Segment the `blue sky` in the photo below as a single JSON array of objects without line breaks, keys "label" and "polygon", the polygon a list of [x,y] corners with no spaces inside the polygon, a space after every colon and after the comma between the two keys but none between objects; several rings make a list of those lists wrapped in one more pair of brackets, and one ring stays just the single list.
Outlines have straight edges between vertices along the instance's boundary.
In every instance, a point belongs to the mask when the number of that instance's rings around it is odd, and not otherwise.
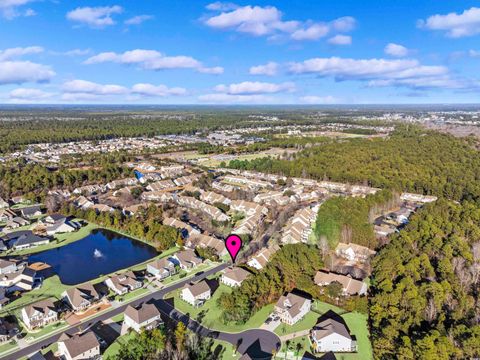
[{"label": "blue sky", "polygon": [[106,1],[0,0],[0,103],[213,104],[455,103],[479,103],[480,89],[480,1],[415,0],[389,1],[348,0],[262,1],[215,2],[194,0]]}]

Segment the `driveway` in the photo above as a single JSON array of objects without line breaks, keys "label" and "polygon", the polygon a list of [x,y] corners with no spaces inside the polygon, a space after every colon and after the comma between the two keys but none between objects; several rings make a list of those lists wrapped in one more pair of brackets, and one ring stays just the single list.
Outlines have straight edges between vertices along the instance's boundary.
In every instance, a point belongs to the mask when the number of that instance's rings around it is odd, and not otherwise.
[{"label": "driveway", "polygon": [[[276,320],[272,320],[269,322],[268,323],[266,322],[260,326],[260,329],[268,330],[269,331],[274,332],[274,331],[281,323],[280,319]],[[273,313],[266,319],[272,319],[275,317],[275,313]]]},{"label": "driveway", "polygon": [[131,302],[108,310],[89,319],[83,320],[78,324],[70,326],[62,331],[21,349],[16,350],[1,358],[7,360],[16,360],[34,353],[42,348],[56,342],[63,332],[71,335],[83,331],[93,323],[100,321],[104,321],[124,312],[128,305],[136,306],[146,302],[151,302],[156,304],[161,312],[176,322],[181,321],[191,330],[203,336],[226,341],[237,347],[239,353],[243,354],[247,353],[252,359],[261,360],[271,359],[273,350],[278,351],[281,346],[281,340],[277,335],[269,331],[261,329],[254,329],[236,333],[231,333],[214,331],[204,327],[194,320],[190,319],[187,315],[181,313],[163,299],[165,295],[174,290],[181,288],[186,284],[192,281],[198,281],[218,272],[223,270],[231,264],[223,263],[192,278],[188,278],[152,293],[148,293],[141,297]]}]

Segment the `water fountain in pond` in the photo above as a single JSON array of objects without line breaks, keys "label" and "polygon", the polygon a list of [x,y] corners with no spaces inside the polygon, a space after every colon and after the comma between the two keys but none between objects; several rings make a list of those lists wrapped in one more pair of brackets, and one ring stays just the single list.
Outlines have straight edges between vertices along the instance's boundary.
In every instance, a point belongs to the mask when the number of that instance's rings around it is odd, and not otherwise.
[{"label": "water fountain in pond", "polygon": [[100,250],[96,249],[94,251],[93,257],[94,255],[94,258],[102,258],[104,256]]}]

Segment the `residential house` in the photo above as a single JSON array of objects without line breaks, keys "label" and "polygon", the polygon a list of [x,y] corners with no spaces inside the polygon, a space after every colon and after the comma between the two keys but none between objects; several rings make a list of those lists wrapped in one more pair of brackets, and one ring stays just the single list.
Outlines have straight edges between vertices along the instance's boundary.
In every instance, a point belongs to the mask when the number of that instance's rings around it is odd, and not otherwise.
[{"label": "residential house", "polygon": [[437,200],[437,197],[433,196],[429,196],[420,194],[406,193],[402,193],[400,197],[401,200],[411,202],[428,203],[433,202]]},{"label": "residential house", "polygon": [[257,229],[259,225],[262,221],[264,219],[264,215],[261,211],[257,211],[251,215],[248,215],[243,219],[240,222],[233,230],[233,233],[238,234],[247,234],[252,235]]},{"label": "residential house", "polygon": [[248,265],[258,270],[260,270],[267,265],[268,262],[271,256],[276,252],[276,248],[270,247],[272,248],[265,248],[259,251],[248,260],[247,265]]},{"label": "residential house", "polygon": [[16,262],[3,259],[0,259],[0,275],[12,273],[17,271],[17,264]]},{"label": "residential house", "polygon": [[197,174],[194,174],[190,175],[177,178],[174,181],[177,186],[184,186],[198,180],[200,177],[201,176]]},{"label": "residential house", "polygon": [[105,204],[94,204],[89,208],[94,210],[98,213],[105,212],[114,212],[115,209]]},{"label": "residential house", "polygon": [[84,196],[78,196],[73,202],[74,206],[75,206],[82,209],[82,210],[86,210],[93,206],[95,204],[90,200],[88,199]]},{"label": "residential house", "polygon": [[148,192],[143,192],[141,195],[141,199],[144,201],[159,201],[163,203],[166,203],[170,201],[174,201],[176,200],[175,196],[169,193],[167,193],[163,191],[146,191]]},{"label": "residential house", "polygon": [[172,260],[175,264],[180,266],[180,268],[184,270],[188,270],[193,268],[199,265],[203,262],[202,259],[197,256],[193,250],[188,249],[186,250],[180,251],[174,254],[172,258],[169,260]]},{"label": "residential house", "polygon": [[7,224],[6,227],[10,229],[15,229],[21,227],[26,226],[30,224],[30,221],[18,216],[16,216],[12,218],[7,220]]},{"label": "residential house", "polygon": [[62,359],[69,360],[101,360],[100,351],[100,344],[95,334],[91,331],[87,331],[86,333],[70,336],[63,334],[58,341],[58,351]]},{"label": "residential house", "polygon": [[291,293],[289,293],[285,296],[281,296],[277,302],[275,306],[275,311],[279,316],[281,321],[289,325],[293,325],[303,318],[310,310],[312,301],[302,296]]},{"label": "residential house", "polygon": [[[10,243],[9,241],[9,246],[17,250],[25,249],[38,246],[47,244],[50,242],[50,238],[36,235],[31,231],[22,231],[20,236],[11,238]],[[10,236],[16,233],[21,233],[19,232],[7,234]]]},{"label": "residential house", "polygon": [[0,197],[0,209],[7,208],[9,207],[8,201],[7,203],[4,199]]},{"label": "residential house", "polygon": [[212,181],[212,188],[213,188],[220,191],[226,192],[228,193],[233,192],[234,188],[232,185],[230,185],[219,182],[214,181],[213,183]]},{"label": "residential house", "polygon": [[92,284],[87,283],[70,288],[63,293],[62,297],[66,303],[68,303],[75,312],[80,312],[85,310],[99,301],[101,297],[99,293]]},{"label": "residential house", "polygon": [[6,222],[9,220],[11,220],[16,217],[16,214],[11,209],[7,208],[0,208],[0,222]]},{"label": "residential house", "polygon": [[203,305],[205,301],[211,298],[211,289],[205,280],[195,283],[186,284],[182,290],[180,294],[180,298],[188,303],[193,306],[196,307]]},{"label": "residential house", "polygon": [[337,314],[332,311],[329,311],[320,318],[318,322],[311,331],[310,338],[315,352],[355,352],[357,349],[357,345],[355,337],[351,335],[345,321]]},{"label": "residential house", "polygon": [[132,186],[137,184],[137,179],[133,177],[134,178],[128,178],[117,180],[112,181],[106,184],[106,187],[111,190],[113,190],[121,187]]},{"label": "residential house", "polygon": [[169,259],[165,258],[160,258],[162,259],[157,259],[147,265],[146,271],[150,274],[154,276],[158,279],[161,280],[170,276],[171,276],[177,272],[174,262]]},{"label": "residential house", "polygon": [[46,224],[46,231],[49,236],[59,233],[69,233],[78,230],[81,226],[79,223],[71,221],[71,220],[64,216],[59,214],[52,214],[43,219],[42,223]]},{"label": "residential house", "polygon": [[18,204],[25,203],[26,201],[26,200],[23,195],[18,195],[20,196],[15,196],[11,198],[11,202],[14,204]]},{"label": "residential house", "polygon": [[18,331],[14,324],[9,323],[4,317],[0,317],[0,344],[4,344],[11,340],[16,334]]},{"label": "residential house", "polygon": [[336,255],[344,258],[351,261],[362,263],[368,261],[370,257],[376,254],[376,252],[366,247],[352,243],[348,244],[340,242],[335,249]]},{"label": "residential house", "polygon": [[202,193],[200,197],[202,201],[203,201],[210,204],[220,203],[226,205],[230,205],[231,201],[230,199],[220,194],[216,193],[212,191],[208,191],[210,192],[206,192]]},{"label": "residential house", "polygon": [[26,263],[15,263],[13,267],[12,262],[2,262],[4,267],[0,276],[0,288],[4,289],[6,292],[23,291],[28,291],[33,289],[35,282],[41,280],[37,276],[35,271],[26,265]]},{"label": "residential house", "polygon": [[104,185],[86,185],[88,186],[79,187],[74,189],[73,193],[79,195],[88,195],[97,194],[105,192],[106,188]]},{"label": "residential house", "polygon": [[162,180],[150,184],[145,188],[149,191],[172,191],[176,189],[177,187],[173,181],[171,180]]},{"label": "residential house", "polygon": [[332,273],[332,272],[319,271],[315,274],[314,281],[318,286],[324,286],[328,285],[333,282],[337,282],[342,285],[343,295],[365,295],[367,292],[367,284],[362,281],[354,279],[349,275],[344,275]]},{"label": "residential house", "polygon": [[148,203],[142,203],[133,205],[130,206],[124,207],[122,211],[124,215],[128,216],[132,216],[134,215],[142,209],[146,209],[150,206],[149,205]]},{"label": "residential house", "polygon": [[54,302],[50,299],[40,301],[33,304],[28,305],[21,310],[22,321],[26,325],[29,330],[34,330],[32,329],[43,327],[54,322],[58,321],[59,317],[59,312],[56,307]]},{"label": "residential house", "polygon": [[139,333],[143,330],[150,330],[155,328],[162,324],[161,316],[160,312],[156,306],[153,304],[144,303],[136,307],[129,305],[126,309],[124,313],[124,320],[122,329],[122,333],[132,327],[137,333]]},{"label": "residential house", "polygon": [[179,196],[177,199],[178,204],[186,207],[194,209],[199,210],[208,215],[215,220],[221,222],[227,221],[231,218],[225,214],[218,208],[200,201],[193,197],[185,196]]},{"label": "residential house", "polygon": [[136,275],[131,271],[121,274],[112,276],[107,279],[104,283],[113,291],[119,295],[123,295],[131,291],[141,288],[143,285],[142,281],[138,279]]},{"label": "residential house", "polygon": [[268,213],[268,208],[259,204],[242,200],[233,200],[231,203],[230,207],[232,210],[245,213],[248,216],[252,215],[258,212],[262,213],[263,215],[267,215]]},{"label": "residential house", "polygon": [[163,220],[163,224],[165,225],[174,227],[178,229],[182,232],[183,237],[188,237],[189,235],[200,234],[199,230],[186,223],[176,219],[167,217]]},{"label": "residential house", "polygon": [[21,215],[25,218],[30,219],[37,216],[40,216],[42,213],[41,209],[39,205],[35,205],[33,206],[25,207],[20,210]]},{"label": "residential house", "polygon": [[232,267],[234,268],[229,268],[225,270],[220,279],[220,282],[228,286],[233,287],[239,287],[244,280],[249,276],[251,275],[251,273],[240,267]]},{"label": "residential house", "polygon": [[213,249],[218,256],[220,257],[228,254],[227,250],[225,246],[225,242],[214,237],[202,234],[193,234],[188,240],[185,245],[193,249],[196,247],[207,248],[207,247]]},{"label": "residential house", "polygon": [[267,191],[267,192],[256,195],[254,199],[253,200],[254,202],[262,204],[273,205],[277,204],[282,206],[286,205],[290,202],[290,198],[289,197],[284,195],[283,191]]},{"label": "residential house", "polygon": [[316,219],[316,216],[318,212],[318,207],[307,207],[297,211],[293,217],[288,223],[284,229],[283,234],[281,241],[285,244],[292,244],[301,242],[306,243],[312,231],[312,226]]}]

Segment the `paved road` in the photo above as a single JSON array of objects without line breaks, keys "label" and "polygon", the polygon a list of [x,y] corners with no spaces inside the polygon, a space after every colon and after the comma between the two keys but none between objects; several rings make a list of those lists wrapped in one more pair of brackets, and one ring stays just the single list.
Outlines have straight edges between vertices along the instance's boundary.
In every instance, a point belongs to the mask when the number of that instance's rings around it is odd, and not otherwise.
[{"label": "paved road", "polygon": [[196,276],[184,280],[143,296],[129,303],[107,311],[84,321],[79,324],[68,327],[58,334],[53,335],[40,341],[9,354],[0,358],[6,360],[16,360],[36,352],[42,348],[56,342],[62,333],[73,334],[83,331],[98,321],[104,321],[124,312],[128,305],[136,306],[144,302],[152,302],[156,304],[160,311],[175,321],[183,321],[189,329],[203,336],[226,341],[237,347],[239,352],[243,354],[248,352],[252,359],[271,359],[271,354],[274,349],[278,351],[281,345],[280,339],[273,333],[265,330],[255,329],[237,333],[230,333],[213,331],[204,327],[184,314],[178,311],[170,304],[164,300],[165,294],[182,287],[187,283],[191,281],[198,281],[218,272],[226,268],[229,264],[225,263],[219,265]]}]

